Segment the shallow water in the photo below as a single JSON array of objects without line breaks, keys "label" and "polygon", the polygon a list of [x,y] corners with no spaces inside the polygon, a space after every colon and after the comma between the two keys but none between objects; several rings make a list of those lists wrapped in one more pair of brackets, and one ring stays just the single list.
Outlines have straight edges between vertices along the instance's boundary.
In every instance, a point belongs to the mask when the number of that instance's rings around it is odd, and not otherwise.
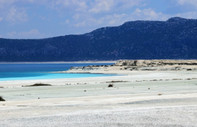
[{"label": "shallow water", "polygon": [[43,79],[47,79],[66,78],[74,78],[91,77],[110,76],[112,75],[96,74],[73,74],[57,73],[53,73],[51,72],[62,71],[68,70],[71,67],[79,66],[98,65],[110,65],[113,63],[46,63],[48,64],[43,63],[41,64],[0,64],[0,81],[15,80],[24,80]]}]

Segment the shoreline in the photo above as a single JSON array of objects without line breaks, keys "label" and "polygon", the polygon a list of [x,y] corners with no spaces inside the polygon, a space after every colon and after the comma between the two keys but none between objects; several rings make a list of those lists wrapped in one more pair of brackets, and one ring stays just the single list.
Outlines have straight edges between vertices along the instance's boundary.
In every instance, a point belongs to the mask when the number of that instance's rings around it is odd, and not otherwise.
[{"label": "shoreline", "polygon": [[[197,70],[193,69],[190,72],[185,69],[177,71],[175,70],[167,70],[163,71],[159,70],[153,71],[129,70],[121,69],[126,67],[124,66],[103,66],[94,67],[90,66],[79,69],[73,69],[72,71],[84,72],[86,71],[91,73],[100,72],[105,74],[111,72],[119,74],[126,74],[122,75],[105,77],[92,77],[64,79],[27,80],[9,81],[0,81],[0,95],[7,101],[3,102],[0,102],[0,111],[3,117],[0,118],[0,126],[11,126],[16,125],[20,127],[24,127],[28,125],[29,127],[38,126],[51,126],[55,125],[62,126],[81,127],[92,126],[90,127],[105,126],[113,127],[116,126],[166,126],[197,126]],[[28,86],[36,83],[50,84],[47,86]],[[70,70],[66,72],[71,72]]]},{"label": "shoreline", "polygon": [[65,64],[69,63],[67,64],[74,63],[114,63],[117,61],[55,61],[51,62],[0,62],[0,64],[45,64],[49,63],[54,64],[64,64],[65,62]]},{"label": "shoreline", "polygon": [[[94,60],[78,61],[37,61],[29,62],[25,61],[19,62],[15,62],[1,61],[0,64],[13,63],[114,63],[118,61],[130,61],[127,59],[121,59],[119,60]],[[151,61],[155,61],[153,60],[157,61],[159,60],[163,61],[167,61],[165,60],[170,61],[196,61],[197,59],[133,59],[132,61],[138,60],[141,61],[141,60],[146,61],[150,60]]]},{"label": "shoreline", "polygon": [[[118,75],[111,76],[91,77],[71,78],[66,78],[48,79],[44,79],[24,80],[16,80],[0,81],[0,87],[20,87],[23,85],[31,85],[37,83],[44,83],[51,84],[56,86],[61,85],[59,86],[64,85],[68,83],[73,84],[87,83],[98,84],[103,82],[112,81],[126,81],[130,82],[157,81],[184,81],[197,80],[197,71],[173,71],[123,71],[121,74],[120,71],[119,71],[112,73]],[[112,74],[111,72],[101,71],[101,74]],[[89,74],[95,74],[94,71],[92,72],[86,72]],[[71,72],[67,72],[65,73],[69,73]],[[80,72],[76,72],[76,74],[78,73]],[[64,73],[66,72],[61,72]]]}]

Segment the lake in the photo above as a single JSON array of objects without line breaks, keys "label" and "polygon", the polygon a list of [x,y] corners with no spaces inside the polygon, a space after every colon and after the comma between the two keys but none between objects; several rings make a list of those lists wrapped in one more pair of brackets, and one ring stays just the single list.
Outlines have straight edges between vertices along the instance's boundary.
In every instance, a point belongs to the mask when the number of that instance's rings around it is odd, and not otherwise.
[{"label": "lake", "polygon": [[71,67],[81,66],[96,65],[110,65],[114,63],[24,63],[17,64],[15,63],[9,63],[7,64],[0,64],[0,81],[17,80],[25,80],[44,79],[48,79],[67,78],[74,78],[93,77],[98,77],[107,76],[111,76],[113,75],[99,74],[77,74],[59,73],[53,73],[51,72],[63,71],[67,70]]}]

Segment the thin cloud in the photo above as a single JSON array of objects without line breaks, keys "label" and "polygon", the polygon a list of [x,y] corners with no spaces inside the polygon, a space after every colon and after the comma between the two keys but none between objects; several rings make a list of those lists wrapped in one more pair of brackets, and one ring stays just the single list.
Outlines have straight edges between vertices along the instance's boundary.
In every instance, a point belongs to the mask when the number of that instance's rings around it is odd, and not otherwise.
[{"label": "thin cloud", "polygon": [[27,21],[27,15],[25,10],[24,9],[20,9],[13,7],[11,8],[10,9],[7,15],[6,20],[12,23],[23,22]]},{"label": "thin cloud", "polygon": [[137,8],[130,16],[133,18],[130,20],[165,20],[169,18],[170,16],[171,15],[167,15],[160,12],[157,12],[150,8],[145,9],[141,9]]},{"label": "thin cloud", "polygon": [[46,3],[52,7],[52,8],[59,9],[65,9],[75,11],[83,11],[87,10],[88,6],[86,1],[76,0],[46,0]]},{"label": "thin cloud", "polygon": [[[20,38],[39,38],[42,36],[47,37],[43,35],[49,35],[53,36],[61,34],[68,34],[83,33],[91,31],[97,28],[108,26],[114,26],[119,25],[127,21],[140,20],[166,20],[171,17],[178,16],[188,18],[197,18],[197,0],[171,0],[163,2],[165,5],[159,4],[159,2],[154,2],[159,5],[152,4],[154,0],[90,0],[28,0],[0,0],[0,27],[5,30],[0,31],[0,33],[3,37]],[[167,5],[170,5],[171,10],[168,11]],[[39,33],[42,29],[43,34]],[[23,28],[23,31],[19,29],[19,28]]]},{"label": "thin cloud", "polygon": [[28,39],[33,38],[31,39],[36,38],[43,38],[45,35],[39,32],[39,30],[35,29],[31,29],[33,30],[19,32],[13,31],[8,33],[7,36],[7,37],[12,38],[19,39],[23,38],[21,39]]},{"label": "thin cloud", "polygon": [[114,0],[96,0],[94,4],[92,5],[94,5],[89,11],[89,12],[94,13],[106,12],[111,10],[114,5]]},{"label": "thin cloud", "polygon": [[0,22],[4,19],[0,17]]},{"label": "thin cloud", "polygon": [[197,1],[195,0],[177,0],[178,4],[182,5],[186,5],[187,4],[191,6],[196,6],[197,8]]}]

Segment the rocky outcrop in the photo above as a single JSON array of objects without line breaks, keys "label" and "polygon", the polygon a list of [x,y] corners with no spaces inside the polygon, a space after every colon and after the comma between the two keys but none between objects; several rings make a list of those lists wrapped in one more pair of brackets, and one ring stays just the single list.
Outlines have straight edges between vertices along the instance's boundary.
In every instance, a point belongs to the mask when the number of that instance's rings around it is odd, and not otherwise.
[{"label": "rocky outcrop", "polygon": [[125,71],[123,70],[128,71],[183,71],[181,70],[190,71],[197,70],[197,60],[119,60],[113,65],[101,65],[81,67],[74,67],[69,70],[69,71],[80,72],[90,72],[94,71],[94,73],[101,71]]},{"label": "rocky outcrop", "polygon": [[188,71],[197,70],[197,60],[120,60],[115,63],[115,66],[119,66],[124,68],[126,70],[142,70],[144,71],[153,70],[151,71],[156,70],[170,71],[179,70],[186,70]]},{"label": "rocky outcrop", "polygon": [[168,66],[177,65],[197,65],[197,60],[120,60],[116,62],[115,65],[118,66],[131,66],[146,67],[150,67],[163,66],[170,65]]}]

